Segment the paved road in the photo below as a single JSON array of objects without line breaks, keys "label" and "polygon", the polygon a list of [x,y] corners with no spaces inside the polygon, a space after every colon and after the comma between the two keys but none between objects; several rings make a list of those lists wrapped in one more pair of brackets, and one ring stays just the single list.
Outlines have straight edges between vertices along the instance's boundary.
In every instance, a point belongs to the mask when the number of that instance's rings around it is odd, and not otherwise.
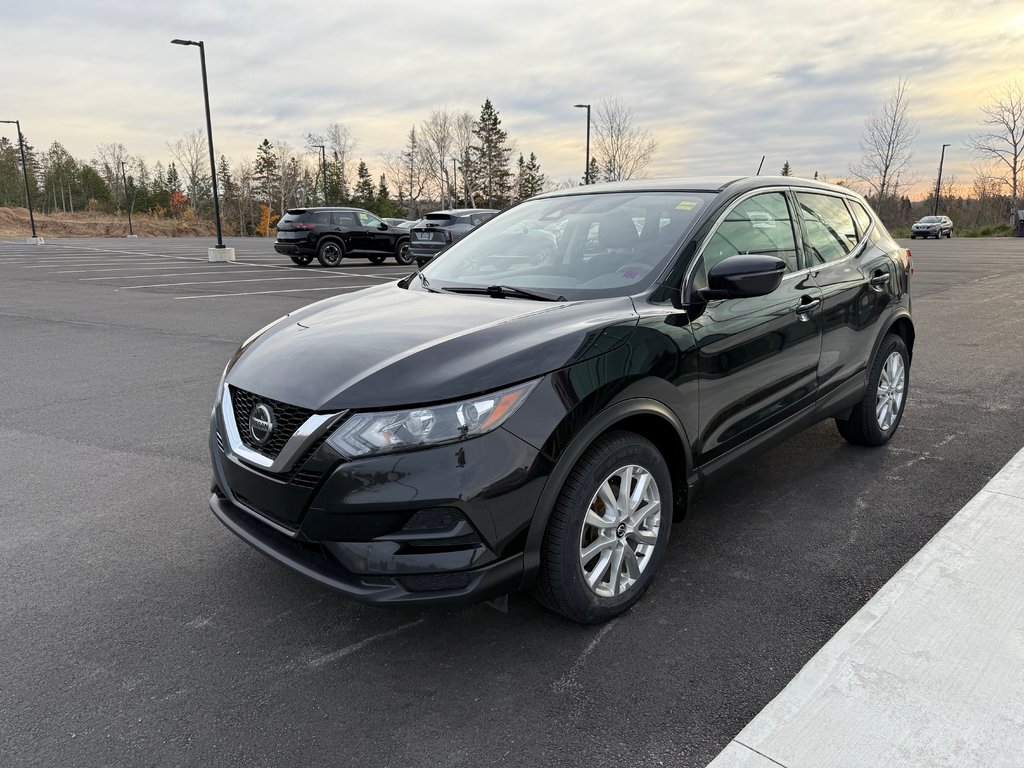
[{"label": "paved road", "polygon": [[601,628],[580,628],[542,610],[527,595],[514,598],[507,616],[485,605],[456,610],[379,610],[345,602],[258,555],[220,526],[207,510],[206,424],[216,379],[238,340],[297,305],[401,275],[403,268],[348,261],[339,270],[293,269],[261,241],[236,241],[237,264],[206,264],[206,240],[54,240],[41,247],[0,241],[0,595],[0,754],[4,765],[278,766],[310,764],[408,766],[559,765],[704,766],[774,696],[839,627],[1019,449],[1024,428],[1024,240],[914,241],[917,340],[908,410],[898,437],[883,450],[852,449],[825,423],[751,462],[709,490],[677,529],[658,581],[633,612]]}]

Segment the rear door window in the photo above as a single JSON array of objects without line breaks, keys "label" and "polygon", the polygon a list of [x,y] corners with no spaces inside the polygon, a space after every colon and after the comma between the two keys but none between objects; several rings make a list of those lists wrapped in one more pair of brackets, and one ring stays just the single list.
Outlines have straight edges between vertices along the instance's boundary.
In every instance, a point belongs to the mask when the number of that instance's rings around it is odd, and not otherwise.
[{"label": "rear door window", "polygon": [[334,226],[350,227],[355,226],[356,220],[352,212],[341,211],[343,212],[335,212],[331,213],[331,220]]},{"label": "rear door window", "polygon": [[797,198],[805,236],[804,241],[810,266],[824,264],[845,258],[852,250],[859,240],[853,219],[842,199],[828,195],[797,192]]}]

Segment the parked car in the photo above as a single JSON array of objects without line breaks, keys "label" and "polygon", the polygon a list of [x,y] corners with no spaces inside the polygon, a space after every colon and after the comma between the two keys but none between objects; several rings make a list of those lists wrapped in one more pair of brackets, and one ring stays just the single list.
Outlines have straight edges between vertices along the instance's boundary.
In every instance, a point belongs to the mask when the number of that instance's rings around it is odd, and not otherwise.
[{"label": "parked car", "polygon": [[925,216],[912,225],[910,238],[914,239],[921,237],[925,238],[934,236],[937,239],[943,236],[951,239],[953,232],[953,224],[950,218],[946,216]]},{"label": "parked car", "polygon": [[274,245],[276,251],[289,256],[294,263],[300,266],[307,266],[314,257],[325,267],[337,267],[345,257],[364,257],[375,263],[382,263],[391,255],[401,264],[412,264],[408,249],[409,235],[407,230],[392,226],[364,209],[347,207],[292,208],[277,222],[277,235]]},{"label": "parked car", "polygon": [[496,215],[499,211],[491,209],[454,209],[429,213],[410,230],[411,255],[421,267],[451,244],[458,241],[473,229]]},{"label": "parked car", "polygon": [[382,221],[392,227],[395,227],[403,229],[408,229],[415,223],[414,221],[398,218],[383,218]]},{"label": "parked car", "polygon": [[[862,197],[845,188],[788,177],[625,182],[573,188],[533,197],[474,230],[421,270],[401,280],[338,296],[298,309],[251,336],[231,358],[220,381],[209,433],[213,466],[212,511],[231,531],[271,558],[346,596],[375,604],[466,603],[529,588],[551,609],[582,623],[602,622],[624,612],[641,597],[664,559],[671,529],[707,479],[827,418],[850,443],[878,447],[894,437],[904,414],[915,335],[910,302],[911,252],[897,245]],[[553,258],[539,258],[552,239],[538,233],[538,224],[557,241]],[[538,258],[506,258],[509,249]]]}]

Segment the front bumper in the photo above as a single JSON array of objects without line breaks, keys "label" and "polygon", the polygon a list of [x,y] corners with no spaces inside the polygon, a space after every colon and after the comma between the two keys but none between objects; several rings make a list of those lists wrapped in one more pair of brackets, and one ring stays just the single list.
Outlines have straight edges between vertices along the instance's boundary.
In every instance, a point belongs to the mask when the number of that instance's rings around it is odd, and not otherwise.
[{"label": "front bumper", "polygon": [[212,418],[210,447],[215,478],[209,506],[222,523],[251,546],[295,571],[355,600],[371,603],[465,603],[492,598],[519,589],[523,580],[523,550],[540,494],[550,468],[535,448],[503,429],[463,442],[349,461],[338,453],[319,435],[288,468],[255,467],[228,436],[235,422],[225,423],[223,402]]}]

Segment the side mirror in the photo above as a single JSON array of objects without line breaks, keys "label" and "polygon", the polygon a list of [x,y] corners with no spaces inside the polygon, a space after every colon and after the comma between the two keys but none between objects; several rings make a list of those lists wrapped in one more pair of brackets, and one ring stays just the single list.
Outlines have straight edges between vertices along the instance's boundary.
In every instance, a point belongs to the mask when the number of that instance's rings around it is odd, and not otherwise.
[{"label": "side mirror", "polygon": [[776,290],[780,285],[787,267],[786,262],[775,256],[742,254],[729,257],[714,266],[708,274],[708,288],[700,293],[705,300],[747,298],[762,296],[769,294]]}]

